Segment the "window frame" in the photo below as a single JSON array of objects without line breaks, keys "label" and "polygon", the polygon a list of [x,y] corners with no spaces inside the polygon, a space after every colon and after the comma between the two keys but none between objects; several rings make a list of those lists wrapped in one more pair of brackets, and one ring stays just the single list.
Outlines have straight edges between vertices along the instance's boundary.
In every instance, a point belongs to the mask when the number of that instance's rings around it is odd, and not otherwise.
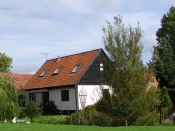
[{"label": "window frame", "polygon": [[77,64],[74,68],[70,74],[74,74],[78,72],[77,71],[81,68],[82,64]]},{"label": "window frame", "polygon": [[48,71],[49,70],[44,70],[40,75],[39,77],[44,77],[44,76]]},{"label": "window frame", "polygon": [[35,94],[36,93],[29,93],[29,101],[31,101],[35,102],[35,97],[36,99]]},{"label": "window frame", "polygon": [[69,101],[69,90],[61,90],[61,101]]},{"label": "window frame", "polygon": [[44,106],[48,101],[49,103],[49,92],[42,92],[42,100]]},{"label": "window frame", "polygon": [[56,69],[52,75],[53,75],[53,76],[58,74],[62,69],[62,67],[60,67],[56,68]]}]

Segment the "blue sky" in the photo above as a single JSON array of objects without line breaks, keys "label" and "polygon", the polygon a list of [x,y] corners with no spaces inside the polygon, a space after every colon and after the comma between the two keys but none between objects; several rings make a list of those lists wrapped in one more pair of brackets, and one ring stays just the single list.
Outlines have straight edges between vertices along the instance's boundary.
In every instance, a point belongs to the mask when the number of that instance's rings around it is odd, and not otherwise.
[{"label": "blue sky", "polygon": [[52,59],[58,56],[64,56],[100,48],[104,48],[102,41],[103,32],[101,27],[106,26],[106,20],[113,22],[113,16],[121,15],[125,24],[130,24],[134,27],[139,21],[143,32],[142,42],[144,46],[142,57],[144,63],[148,62],[151,58],[152,45],[156,45],[156,38],[155,34],[158,28],[160,28],[160,21],[163,15],[169,12],[170,7],[175,5],[175,0],[126,0],[52,0],[0,0],[0,51],[13,59],[13,67],[10,72],[17,73],[35,73],[42,65],[46,61],[46,56],[40,53],[51,53],[47,55],[47,59]]}]

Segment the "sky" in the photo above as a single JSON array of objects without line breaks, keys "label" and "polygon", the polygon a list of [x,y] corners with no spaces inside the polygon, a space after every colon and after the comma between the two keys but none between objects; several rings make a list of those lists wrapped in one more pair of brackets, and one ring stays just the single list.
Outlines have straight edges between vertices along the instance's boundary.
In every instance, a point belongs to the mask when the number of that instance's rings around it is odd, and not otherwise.
[{"label": "sky", "polygon": [[156,31],[161,27],[160,22],[164,14],[168,13],[171,6],[175,6],[175,0],[0,0],[0,52],[5,54],[13,59],[11,73],[32,74],[36,73],[46,60],[47,55],[47,60],[55,58],[83,52],[101,48],[105,49],[102,40],[102,36],[104,36],[102,29],[103,26],[107,27],[106,21],[113,23],[114,21],[114,16],[121,16],[126,26],[129,24],[134,27],[138,24],[136,23],[139,22],[143,32],[143,36],[141,40],[144,46],[142,55],[142,59],[145,65],[151,58],[152,52],[152,48],[156,43]]}]

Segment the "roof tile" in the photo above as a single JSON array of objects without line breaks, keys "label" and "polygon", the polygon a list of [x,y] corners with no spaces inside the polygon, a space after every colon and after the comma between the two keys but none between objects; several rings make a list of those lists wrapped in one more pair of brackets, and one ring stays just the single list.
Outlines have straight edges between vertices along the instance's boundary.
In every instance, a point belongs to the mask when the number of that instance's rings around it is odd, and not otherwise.
[{"label": "roof tile", "polygon": [[[27,84],[24,88],[25,89],[34,89],[43,88],[48,87],[46,88],[52,87],[65,86],[70,85],[74,85],[83,73],[87,68],[97,54],[100,49],[96,49],[98,50],[94,50],[77,54],[61,57],[59,61],[57,63],[57,58],[49,60],[46,61],[43,65],[36,73],[32,78]],[[74,74],[70,74],[74,68],[77,64],[81,64],[81,66],[78,71]],[[59,75],[52,75],[54,72],[58,67],[62,67],[62,70],[57,74]],[[44,70],[48,70],[48,71],[43,77],[39,77],[40,75]]]}]

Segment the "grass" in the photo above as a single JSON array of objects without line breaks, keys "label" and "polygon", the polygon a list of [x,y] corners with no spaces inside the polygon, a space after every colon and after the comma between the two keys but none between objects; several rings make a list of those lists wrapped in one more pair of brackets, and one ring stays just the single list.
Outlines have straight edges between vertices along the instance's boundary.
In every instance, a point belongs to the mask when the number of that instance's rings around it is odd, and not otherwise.
[{"label": "grass", "polygon": [[[10,122],[6,123],[0,123],[0,130],[5,131],[49,131],[47,130],[52,131],[70,131],[74,130],[79,131],[94,131],[92,130],[99,131],[134,131],[175,131],[175,126],[130,126],[126,127],[122,126],[118,127],[108,127],[92,126],[88,126],[70,125],[62,125],[46,124],[32,123],[28,124],[22,123],[17,123],[13,124]],[[55,116],[39,116],[41,117],[34,118],[34,122],[40,120],[44,119],[48,119]],[[62,118],[63,116],[56,116]]]},{"label": "grass", "polygon": [[33,123],[27,124],[23,124],[15,123],[17,124],[7,123],[0,123],[0,130],[5,131],[49,131],[47,130],[52,131],[75,131],[73,130],[80,131],[94,131],[92,130],[99,131],[132,131],[165,131],[175,131],[175,130],[174,126],[138,126],[120,127],[108,127],[90,126],[86,126],[68,125],[61,125],[43,124]]}]

